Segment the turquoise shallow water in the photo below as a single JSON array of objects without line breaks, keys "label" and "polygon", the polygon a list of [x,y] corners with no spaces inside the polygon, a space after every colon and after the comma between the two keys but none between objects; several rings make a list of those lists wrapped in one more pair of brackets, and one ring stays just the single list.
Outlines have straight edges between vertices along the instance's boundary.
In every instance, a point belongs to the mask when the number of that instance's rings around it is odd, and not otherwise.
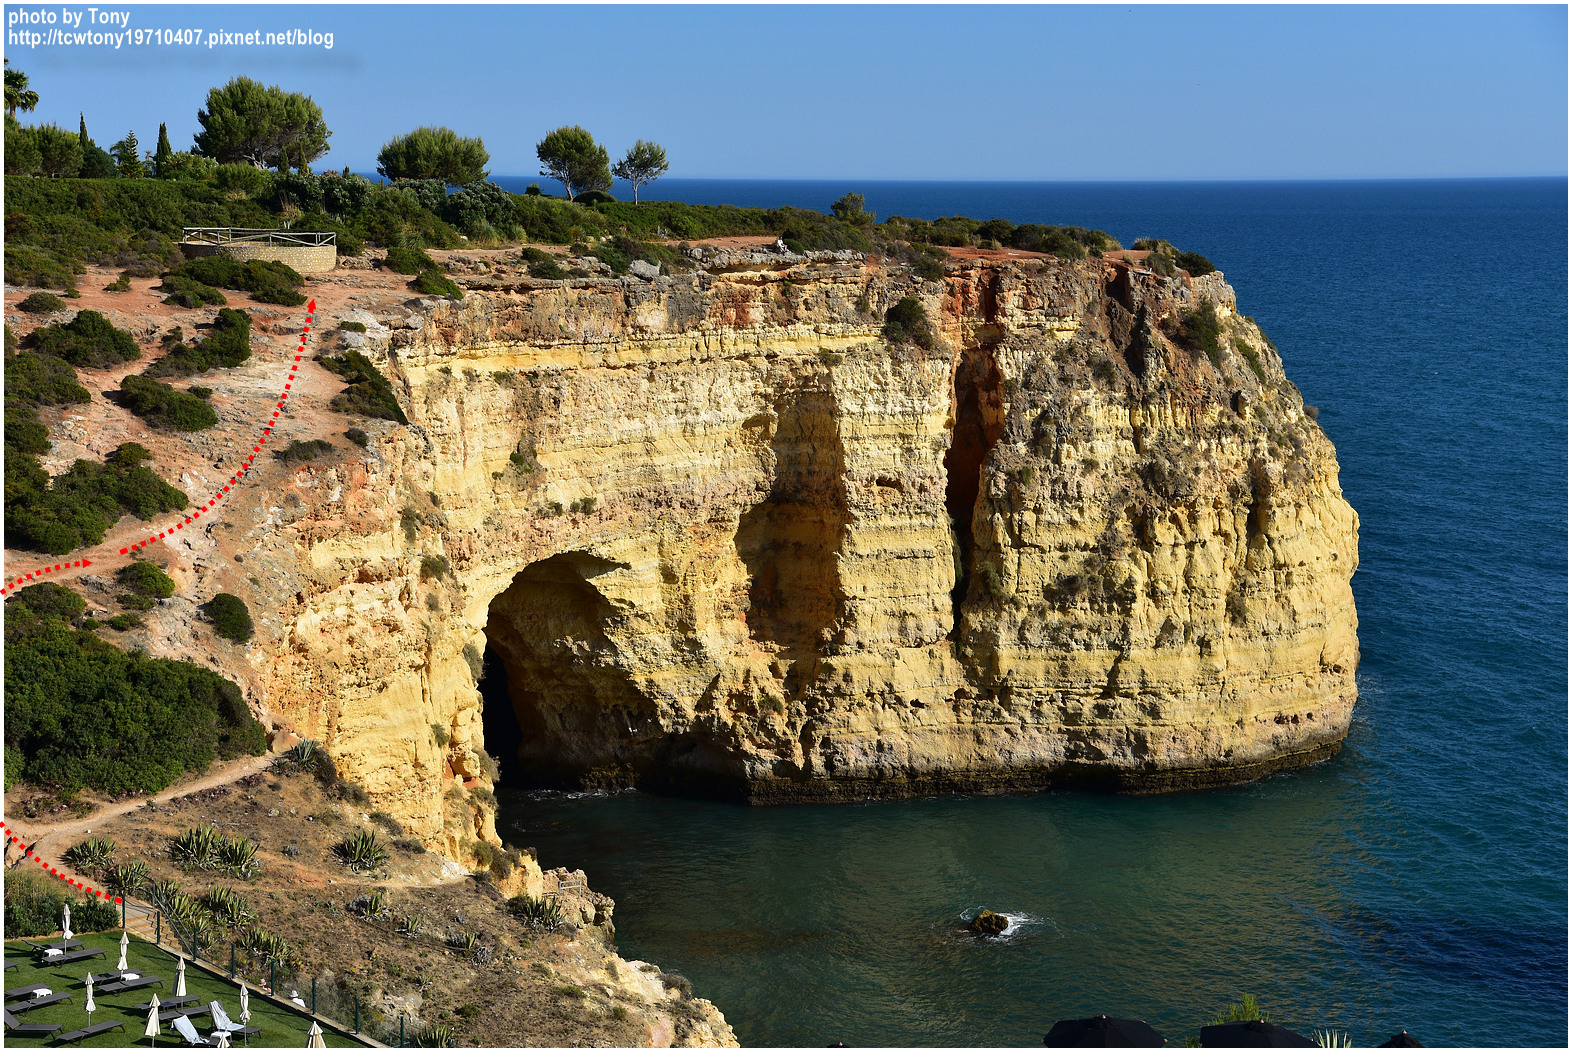
[{"label": "turquoise shallow water", "polygon": [[[963,214],[1102,227],[1125,242],[1154,233],[1211,257],[1271,337],[1338,448],[1345,494],[1362,515],[1361,566],[1353,582],[1361,621],[1361,698],[1346,750],[1334,762],[1236,789],[1149,799],[1067,794],[765,809],[645,797],[500,793],[504,837],[538,847],[543,865],[585,867],[596,887],[616,897],[620,951],[683,973],[723,1010],[745,1044],[1033,1045],[1055,1019],[1098,1013],[1137,1015],[1179,1040],[1239,993],[1254,993],[1280,1021],[1304,1030],[1334,1026],[1372,1044],[1405,1027],[1428,1044],[1567,1044],[1567,431],[1567,183],[1560,179],[1437,183],[1128,185],[719,183],[663,181],[655,189],[692,201],[827,205],[855,187],[880,214]],[[952,937],[961,914],[983,905],[1021,918],[1010,938],[987,943]]]}]

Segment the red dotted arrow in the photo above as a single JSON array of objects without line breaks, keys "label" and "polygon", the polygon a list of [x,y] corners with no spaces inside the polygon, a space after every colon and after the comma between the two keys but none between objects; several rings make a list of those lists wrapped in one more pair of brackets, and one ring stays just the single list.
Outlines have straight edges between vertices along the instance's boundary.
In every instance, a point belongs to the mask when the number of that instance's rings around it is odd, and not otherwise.
[{"label": "red dotted arrow", "polygon": [[[282,392],[269,419],[254,442],[251,452],[239,469],[203,506],[160,532],[132,545],[118,549],[120,555],[127,555],[173,535],[212,511],[235,488],[250,469],[272,431],[277,419],[285,405],[304,354],[315,310],[315,302],[313,298],[308,304],[306,318],[292,365]],[[0,596],[7,597],[22,585],[63,569],[93,565],[89,559],[83,559],[75,562],[59,564],[30,572],[11,581],[0,589]]]},{"label": "red dotted arrow", "polygon": [[8,842],[22,848],[25,856],[35,861],[47,872],[71,886],[75,887],[96,897],[117,903],[122,902],[122,898],[90,887],[81,882],[66,876],[44,859],[35,855],[30,848],[25,847],[20,839],[13,834],[3,821],[0,821],[0,830]]}]

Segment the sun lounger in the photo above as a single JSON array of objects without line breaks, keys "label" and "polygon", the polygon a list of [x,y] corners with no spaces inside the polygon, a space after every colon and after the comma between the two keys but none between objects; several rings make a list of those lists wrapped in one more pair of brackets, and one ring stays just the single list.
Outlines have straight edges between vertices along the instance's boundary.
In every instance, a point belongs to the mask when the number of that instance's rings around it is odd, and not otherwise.
[{"label": "sun lounger", "polygon": [[231,1021],[221,1003],[216,1000],[209,1004],[209,1007],[215,1030],[225,1031],[232,1035],[238,1035],[247,1039],[253,1034],[260,1033],[259,1028],[252,1026],[242,1026]]},{"label": "sun lounger", "polygon": [[[93,981],[96,985],[100,986],[121,981],[127,976],[137,976],[145,974],[128,969],[101,973],[87,973],[92,975]],[[79,981],[85,986],[87,976],[85,974]]]},{"label": "sun lounger", "polygon": [[95,989],[95,993],[100,995],[118,993],[143,988],[150,985],[159,984],[163,981],[160,977],[143,975],[134,980],[124,980],[106,985]]},{"label": "sun lounger", "polygon": [[36,984],[31,986],[15,988],[4,991],[4,1000],[9,1001],[31,996],[35,991],[47,988],[45,984]]},{"label": "sun lounger", "polygon": [[213,1047],[215,1042],[202,1038],[189,1018],[182,1016],[173,1021],[174,1030],[192,1047]]},{"label": "sun lounger", "polygon": [[98,948],[94,948],[62,953],[45,959],[42,963],[51,966],[66,964],[97,957],[105,956],[105,950]]},{"label": "sun lounger", "polygon": [[66,1044],[78,1042],[88,1037],[103,1033],[117,1028],[124,1029],[124,1022],[115,1021],[95,1024],[81,1029],[62,1034],[54,1040],[58,1043]]},{"label": "sun lounger", "polygon": [[[198,999],[194,996],[173,997],[167,1000],[161,999],[160,1004],[161,1009],[175,1009],[195,1004]],[[133,1010],[144,1016],[152,1006],[150,1001],[136,1005]]]},{"label": "sun lounger", "polygon": [[62,951],[78,949],[86,945],[80,940],[73,939],[71,940],[59,940],[54,942],[42,944],[29,942],[25,943],[41,953],[48,950],[58,950]]},{"label": "sun lounger", "polygon": [[190,1018],[209,1014],[210,1008],[206,1004],[194,1007],[179,1008],[166,1012],[161,1012],[159,1018],[161,1022],[167,1022],[179,1018]]},{"label": "sun lounger", "polygon": [[68,1002],[72,1000],[72,995],[65,993],[54,993],[43,997],[24,998],[6,1004],[5,1009],[10,1012],[19,1013],[62,1002]]},{"label": "sun lounger", "polygon": [[52,1034],[61,1029],[61,1024],[23,1024],[9,1010],[4,1013],[5,1032],[10,1035],[19,1036],[44,1036]]}]

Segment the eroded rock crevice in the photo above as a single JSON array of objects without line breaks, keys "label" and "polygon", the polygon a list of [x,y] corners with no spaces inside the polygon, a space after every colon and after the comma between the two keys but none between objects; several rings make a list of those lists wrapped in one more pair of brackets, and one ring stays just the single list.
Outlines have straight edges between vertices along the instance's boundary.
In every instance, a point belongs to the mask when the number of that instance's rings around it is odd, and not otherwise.
[{"label": "eroded rock crevice", "polygon": [[962,612],[975,576],[974,523],[986,462],[1000,435],[1004,424],[1002,377],[991,346],[982,345],[963,350],[954,372],[954,426],[951,443],[944,460],[946,482],[945,505],[952,527],[955,549],[956,579],[951,594],[954,638],[961,638]]}]

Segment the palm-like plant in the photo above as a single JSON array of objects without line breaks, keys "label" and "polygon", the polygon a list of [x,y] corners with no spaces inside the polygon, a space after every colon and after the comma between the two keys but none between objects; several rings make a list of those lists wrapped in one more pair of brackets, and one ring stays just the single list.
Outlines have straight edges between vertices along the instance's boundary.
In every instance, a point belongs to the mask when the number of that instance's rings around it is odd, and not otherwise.
[{"label": "palm-like plant", "polygon": [[171,839],[171,858],[188,870],[195,868],[206,869],[213,868],[223,839],[214,827],[191,827]]},{"label": "palm-like plant", "polygon": [[254,922],[257,918],[255,911],[244,898],[232,889],[224,887],[215,887],[204,897],[203,904],[218,920],[231,930],[238,929]]},{"label": "palm-like plant", "polygon": [[17,69],[10,68],[8,58],[4,64],[5,103],[8,115],[14,118],[18,110],[25,112],[32,112],[39,103],[39,93],[28,89],[29,80],[28,75]]},{"label": "palm-like plant", "polygon": [[219,841],[216,851],[216,865],[240,879],[247,879],[255,875],[261,867],[257,858],[258,846],[256,842],[242,837],[237,837],[232,840],[225,838]]}]

